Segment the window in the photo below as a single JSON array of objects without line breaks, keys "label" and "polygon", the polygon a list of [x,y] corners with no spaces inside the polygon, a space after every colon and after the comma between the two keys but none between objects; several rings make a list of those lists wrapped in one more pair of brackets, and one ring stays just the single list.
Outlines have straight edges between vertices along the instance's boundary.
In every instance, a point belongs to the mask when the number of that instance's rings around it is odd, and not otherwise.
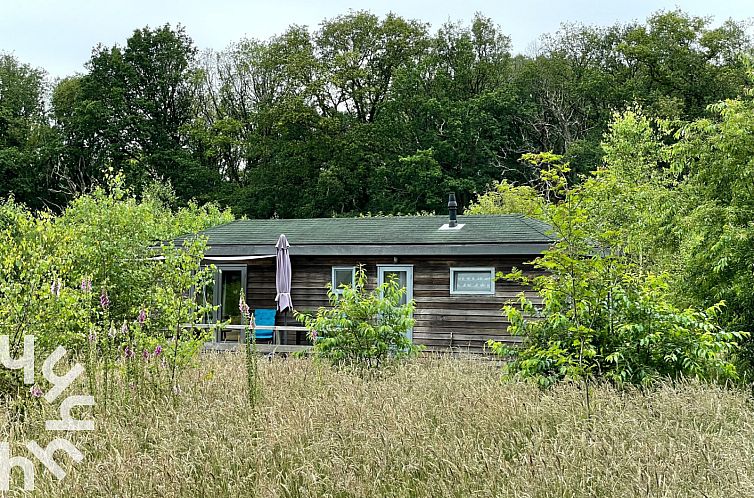
[{"label": "window", "polygon": [[347,285],[352,287],[355,286],[355,278],[356,270],[355,266],[350,266],[346,267],[332,267],[332,291],[337,294],[342,294],[343,291],[342,286]]},{"label": "window", "polygon": [[488,267],[473,267],[469,268],[450,268],[450,295],[495,295],[495,290],[494,280],[495,272],[494,268]]}]

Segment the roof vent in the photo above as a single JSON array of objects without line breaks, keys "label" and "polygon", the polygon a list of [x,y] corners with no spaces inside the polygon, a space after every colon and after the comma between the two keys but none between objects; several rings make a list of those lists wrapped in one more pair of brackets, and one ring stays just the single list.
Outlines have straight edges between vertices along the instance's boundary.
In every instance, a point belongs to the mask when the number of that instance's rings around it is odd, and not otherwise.
[{"label": "roof vent", "polygon": [[445,224],[440,227],[440,230],[457,230],[461,229],[465,225],[461,224],[459,225],[457,221],[457,202],[455,197],[455,193],[450,193],[449,196],[448,206],[449,216],[449,223]]}]

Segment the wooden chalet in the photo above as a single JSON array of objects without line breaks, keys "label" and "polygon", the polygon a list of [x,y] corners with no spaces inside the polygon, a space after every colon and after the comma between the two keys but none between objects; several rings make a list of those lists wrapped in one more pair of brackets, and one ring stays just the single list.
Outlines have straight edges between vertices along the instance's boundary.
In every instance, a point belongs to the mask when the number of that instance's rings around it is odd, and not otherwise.
[{"label": "wooden chalet", "polygon": [[[494,279],[497,272],[510,272],[514,267],[526,269],[526,265],[553,242],[545,223],[519,215],[473,215],[456,217],[451,203],[450,216],[400,216],[353,218],[240,220],[203,231],[208,240],[205,262],[216,265],[217,271],[214,285],[206,297],[219,306],[217,319],[240,323],[238,307],[239,293],[243,291],[252,310],[273,310],[276,304],[275,244],[280,234],[285,234],[289,242],[292,271],[291,292],[294,309],[308,313],[328,304],[326,286],[331,283],[334,288],[353,283],[357,267],[363,265],[368,275],[369,285],[374,286],[394,275],[406,289],[406,298],[415,300],[415,325],[411,333],[412,340],[430,350],[452,350],[480,352],[489,339],[515,341],[507,332],[507,323],[501,312],[503,305],[524,289],[518,284]],[[307,343],[305,334],[291,314],[275,313],[274,349],[293,350]],[[217,345],[237,345],[241,338],[240,326],[217,332]]]}]

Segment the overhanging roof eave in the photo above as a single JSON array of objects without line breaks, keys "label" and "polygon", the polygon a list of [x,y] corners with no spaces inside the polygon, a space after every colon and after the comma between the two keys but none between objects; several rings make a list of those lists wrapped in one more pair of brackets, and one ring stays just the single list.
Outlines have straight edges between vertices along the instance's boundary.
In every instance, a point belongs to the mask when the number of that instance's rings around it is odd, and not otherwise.
[{"label": "overhanging roof eave", "polygon": [[[529,241],[525,242],[499,243],[455,244],[344,244],[332,245],[315,244],[291,246],[290,251],[291,256],[442,256],[465,255],[537,255],[551,246],[552,241]],[[216,244],[208,247],[205,254],[209,258],[215,256],[246,256],[275,255],[275,249],[273,245],[227,244]]]}]

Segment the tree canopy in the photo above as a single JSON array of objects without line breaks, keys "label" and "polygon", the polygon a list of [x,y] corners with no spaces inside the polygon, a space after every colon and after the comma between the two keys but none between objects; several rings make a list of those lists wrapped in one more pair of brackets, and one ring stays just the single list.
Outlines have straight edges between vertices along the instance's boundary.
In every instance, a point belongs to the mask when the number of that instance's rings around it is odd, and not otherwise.
[{"label": "tree canopy", "polygon": [[598,167],[603,157],[601,142],[615,113],[637,105],[648,118],[685,121],[709,117],[708,105],[741,94],[746,72],[741,56],[752,49],[742,23],[731,20],[719,24],[675,10],[655,13],[645,21],[603,27],[568,24],[543,37],[531,55],[512,55],[510,39],[494,21],[479,13],[468,23],[446,23],[434,32],[423,21],[356,10],[324,21],[315,29],[295,25],[270,39],[241,39],[223,50],[198,50],[185,27],[168,25],[138,29],[122,44],[95,47],[83,73],[51,82],[42,69],[30,67],[11,55],[0,55],[0,167],[4,180],[0,192],[32,207],[60,210],[78,194],[102,183],[109,167],[123,173],[127,185],[138,194],[155,182],[172,183],[179,203],[215,201],[249,217],[303,217],[443,210],[447,192],[455,191],[462,208],[495,183],[532,184],[539,172],[519,157],[526,153],[551,152],[564,155],[572,166],[572,180]]}]

